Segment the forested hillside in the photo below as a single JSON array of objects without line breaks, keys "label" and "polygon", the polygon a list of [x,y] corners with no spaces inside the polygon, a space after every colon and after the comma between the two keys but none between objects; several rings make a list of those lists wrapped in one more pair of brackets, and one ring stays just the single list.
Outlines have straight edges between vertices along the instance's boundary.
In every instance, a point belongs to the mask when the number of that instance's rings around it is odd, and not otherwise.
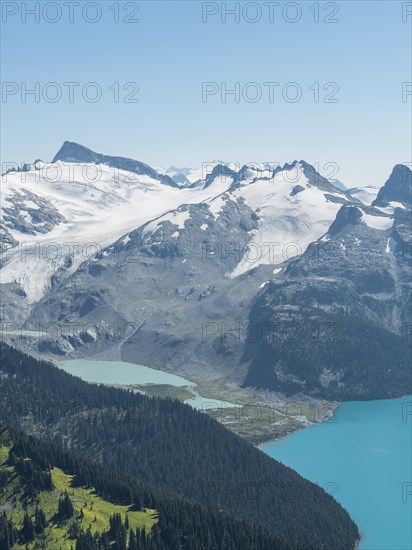
[{"label": "forested hillside", "polygon": [[357,528],[348,515],[336,501],[319,487],[305,480],[292,470],[273,460],[207,416],[176,401],[155,399],[125,391],[86,383],[45,362],[36,360],[1,343],[1,385],[0,418],[6,425],[25,430],[48,442],[52,442],[77,455],[97,463],[113,474],[126,475],[197,503],[219,513],[233,516],[258,525],[293,542],[298,542],[316,548],[353,549],[359,536]]},{"label": "forested hillside", "polygon": [[45,444],[20,432],[0,426],[0,510],[0,549],[5,550],[33,547],[52,549],[101,550],[138,550],[195,549],[200,548],[219,549],[223,546],[230,550],[266,549],[271,550],[309,550],[307,546],[290,543],[255,526],[202,508],[198,505],[165,495],[130,478],[109,473],[97,465],[86,462],[64,452],[58,446]]}]

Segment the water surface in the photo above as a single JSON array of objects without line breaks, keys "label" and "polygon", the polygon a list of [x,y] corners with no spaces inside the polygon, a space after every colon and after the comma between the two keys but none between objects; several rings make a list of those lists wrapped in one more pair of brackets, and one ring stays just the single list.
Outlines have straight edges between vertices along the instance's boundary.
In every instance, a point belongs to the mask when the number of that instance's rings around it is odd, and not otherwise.
[{"label": "water surface", "polygon": [[260,446],[264,452],[296,470],[304,477],[322,486],[340,502],[358,525],[362,535],[360,550],[412,550],[412,532],[411,528],[412,504],[412,395],[403,398],[362,402],[350,402],[342,404],[333,418],[328,421],[297,432],[277,442]]},{"label": "water surface", "polygon": [[195,386],[195,384],[179,376],[156,369],[122,361],[102,361],[80,359],[76,360],[68,360],[60,363],[60,367],[67,372],[84,380],[89,382],[109,384],[117,384],[126,385],[137,384],[141,385],[148,384],[165,384],[182,387],[185,386]]},{"label": "water surface", "polygon": [[230,407],[235,407],[236,405],[228,402],[201,396],[197,390],[195,383],[177,375],[160,370],[122,361],[101,361],[81,359],[63,361],[59,365],[63,370],[88,382],[108,384],[131,385],[163,384],[180,387],[185,387],[193,393],[193,398],[187,400],[186,402],[196,409],[210,409]]}]

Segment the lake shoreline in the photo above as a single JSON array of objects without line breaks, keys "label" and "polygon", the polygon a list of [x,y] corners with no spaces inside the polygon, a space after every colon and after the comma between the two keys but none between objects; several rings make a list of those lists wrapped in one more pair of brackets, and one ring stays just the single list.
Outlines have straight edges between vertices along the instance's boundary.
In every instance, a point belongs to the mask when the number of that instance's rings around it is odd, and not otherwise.
[{"label": "lake shoreline", "polygon": [[154,397],[177,399],[211,416],[235,433],[244,438],[255,446],[279,440],[300,430],[328,419],[333,415],[339,403],[318,399],[314,399],[300,394],[287,398],[283,395],[251,388],[240,388],[229,380],[216,380],[206,383],[201,380],[189,380],[170,372],[120,360],[85,359],[53,361],[55,366],[90,383],[102,384],[138,392]]},{"label": "lake shoreline", "polygon": [[[264,447],[284,440],[290,436],[307,428],[327,423],[337,415],[343,404],[362,401],[329,401],[300,394],[288,397],[263,390],[239,388],[225,380],[213,381],[207,384],[202,381],[186,379],[167,371],[127,362],[90,359],[78,359],[53,363],[58,367],[78,376],[80,372],[72,372],[62,365],[87,365],[87,374],[80,377],[88,382],[99,383],[134,391],[155,397],[177,399],[211,416],[235,433],[259,448]],[[394,397],[368,401],[366,402],[386,401]],[[126,373],[118,366],[125,366]],[[114,371],[108,370],[111,365]],[[108,372],[110,380],[106,379]]]}]

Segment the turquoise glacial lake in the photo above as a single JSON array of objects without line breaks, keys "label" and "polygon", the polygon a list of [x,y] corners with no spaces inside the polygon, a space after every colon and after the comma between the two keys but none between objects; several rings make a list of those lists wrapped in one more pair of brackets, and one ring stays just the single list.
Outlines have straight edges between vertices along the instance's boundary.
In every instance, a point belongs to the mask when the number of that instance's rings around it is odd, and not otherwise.
[{"label": "turquoise glacial lake", "polygon": [[294,469],[304,477],[324,488],[347,510],[360,529],[362,538],[359,548],[363,550],[412,550],[412,395],[402,398],[361,402],[349,402],[342,404],[330,420],[295,433],[279,441],[262,445],[261,450],[277,460]]},{"label": "turquoise glacial lake", "polygon": [[128,385],[135,384],[143,385],[148,384],[166,384],[174,386],[195,386],[195,384],[179,376],[159,370],[150,368],[145,366],[121,361],[105,361],[80,359],[78,360],[70,360],[64,361],[59,364],[60,368],[73,375],[81,378],[86,381],[95,383]]},{"label": "turquoise glacial lake", "polygon": [[193,394],[193,398],[187,400],[186,402],[196,409],[210,409],[230,407],[234,407],[237,405],[227,402],[212,398],[204,397],[199,394],[196,384],[182,377],[161,370],[122,361],[104,361],[80,359],[78,360],[68,360],[60,363],[59,367],[70,374],[80,377],[84,381],[95,383],[125,385],[137,385],[162,384],[180,387],[185,387]]}]

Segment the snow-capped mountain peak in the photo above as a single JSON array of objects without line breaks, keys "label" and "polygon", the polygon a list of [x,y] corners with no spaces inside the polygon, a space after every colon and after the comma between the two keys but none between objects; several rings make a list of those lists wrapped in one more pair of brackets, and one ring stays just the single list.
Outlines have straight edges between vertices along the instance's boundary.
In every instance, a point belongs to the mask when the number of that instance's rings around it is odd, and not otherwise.
[{"label": "snow-capped mountain peak", "polygon": [[95,164],[97,165],[104,164],[113,168],[134,174],[145,175],[150,177],[172,187],[177,187],[176,183],[168,176],[160,174],[148,165],[142,162],[130,158],[119,156],[111,156],[97,153],[82,145],[73,142],[65,141],[53,159],[52,163],[62,162],[67,163],[74,163]]}]

